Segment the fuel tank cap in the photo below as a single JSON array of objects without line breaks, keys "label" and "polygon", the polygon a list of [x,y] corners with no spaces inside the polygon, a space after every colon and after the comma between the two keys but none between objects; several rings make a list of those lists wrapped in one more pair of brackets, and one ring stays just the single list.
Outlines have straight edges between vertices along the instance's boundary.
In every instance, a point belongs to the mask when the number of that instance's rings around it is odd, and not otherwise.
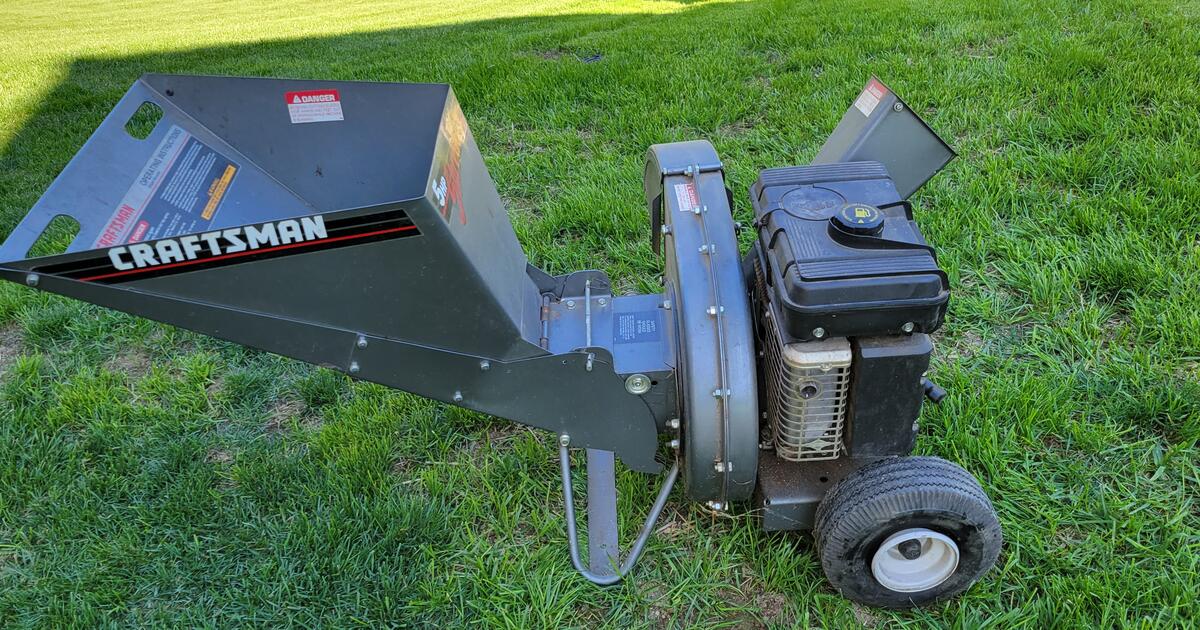
[{"label": "fuel tank cap", "polygon": [[845,205],[836,213],[830,219],[834,226],[846,232],[854,234],[875,236],[881,232],[884,226],[885,216],[877,207],[861,203],[851,203]]}]

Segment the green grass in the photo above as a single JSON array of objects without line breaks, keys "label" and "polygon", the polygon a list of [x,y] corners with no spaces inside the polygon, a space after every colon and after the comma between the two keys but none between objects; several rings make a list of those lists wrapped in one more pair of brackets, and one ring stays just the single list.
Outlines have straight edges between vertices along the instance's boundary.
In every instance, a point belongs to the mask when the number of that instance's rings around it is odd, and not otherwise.
[{"label": "green grass", "polygon": [[[1200,289],[1200,98],[1200,10],[1195,2],[593,2],[379,3],[189,2],[0,2],[0,234],[9,232],[136,77],[146,71],[452,83],[531,259],[552,273],[597,266],[622,290],[655,291],[661,264],[651,253],[639,179],[649,143],[708,137],[724,158],[742,219],[750,212],[744,192],[760,168],[807,162],[871,72],[893,85],[963,156],[918,195],[918,218],[954,283],[951,314],[938,339],[934,373],[952,397],[924,413],[918,451],[944,456],[975,472],[996,503],[1008,540],[997,568],[964,597],[936,608],[896,613],[857,608],[830,591],[805,534],[763,534],[749,512],[715,519],[677,493],[632,580],[605,590],[588,585],[569,566],[551,437],[275,357],[7,284],[0,296],[0,626],[236,625],[741,626],[1169,627],[1200,624]],[[631,534],[654,493],[652,479],[626,471],[620,476],[623,529]]]}]

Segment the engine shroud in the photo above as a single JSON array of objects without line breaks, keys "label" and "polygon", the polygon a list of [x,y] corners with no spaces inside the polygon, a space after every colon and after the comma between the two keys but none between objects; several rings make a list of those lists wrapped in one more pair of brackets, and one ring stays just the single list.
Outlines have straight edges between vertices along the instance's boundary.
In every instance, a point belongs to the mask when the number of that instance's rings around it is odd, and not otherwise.
[{"label": "engine shroud", "polygon": [[757,249],[772,299],[779,305],[780,328],[794,339],[805,340],[862,335],[934,332],[943,322],[949,293],[947,276],[938,267],[933,249],[926,244],[914,221],[909,204],[901,199],[884,166],[878,162],[851,162],[847,163],[763,170],[750,192],[759,234]]}]

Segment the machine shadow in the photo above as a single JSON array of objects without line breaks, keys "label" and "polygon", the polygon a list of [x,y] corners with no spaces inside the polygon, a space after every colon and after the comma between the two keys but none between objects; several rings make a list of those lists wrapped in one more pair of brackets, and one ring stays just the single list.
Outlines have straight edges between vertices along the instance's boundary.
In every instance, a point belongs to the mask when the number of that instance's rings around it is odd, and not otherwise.
[{"label": "machine shadow", "polygon": [[[612,120],[640,122],[619,136],[620,154],[638,162],[649,144],[679,139],[682,130],[720,125],[724,104],[710,101],[690,116],[677,114],[678,99],[661,99],[660,85],[646,83],[647,72],[660,73],[664,85],[693,85],[718,68],[677,63],[691,47],[682,43],[661,43],[664,28],[705,28],[706,45],[725,46],[739,37],[730,29],[708,28],[742,19],[754,4],[690,6],[672,14],[593,14],[497,19],[454,25],[406,28],[328,36],[245,43],[125,56],[80,57],[72,62],[0,153],[0,235],[8,235],[129,87],[143,73],[194,74],[327,80],[451,83],[502,194],[507,184],[520,187],[505,176],[524,172],[521,168],[506,168],[519,156],[520,142],[505,139],[505,131],[573,127],[586,136],[591,114],[602,112]],[[625,81],[633,97],[624,102],[607,101],[602,86]],[[630,170],[630,180],[639,175],[640,167]],[[646,48],[658,48],[657,54],[644,54]],[[711,76],[709,80],[726,80],[726,76]],[[668,87],[664,93],[685,91]]]}]

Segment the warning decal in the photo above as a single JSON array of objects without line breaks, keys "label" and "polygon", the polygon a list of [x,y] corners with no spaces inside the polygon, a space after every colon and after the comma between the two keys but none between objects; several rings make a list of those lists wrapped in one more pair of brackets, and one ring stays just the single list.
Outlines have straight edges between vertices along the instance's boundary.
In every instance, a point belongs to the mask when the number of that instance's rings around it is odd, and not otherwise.
[{"label": "warning decal", "polygon": [[203,230],[211,223],[235,178],[239,166],[179,127],[172,125],[91,247],[95,248],[159,238]]},{"label": "warning decal", "polygon": [[680,212],[692,212],[700,206],[699,197],[693,182],[686,182],[688,183],[675,184],[674,188]]},{"label": "warning decal", "polygon": [[613,322],[613,333],[614,343],[618,344],[652,342],[659,341],[661,337],[661,313],[656,310],[643,311],[615,314]]},{"label": "warning decal", "polygon": [[291,123],[295,124],[332,121],[342,121],[344,118],[338,90],[334,89],[287,92],[285,96]]},{"label": "warning decal", "polygon": [[876,79],[872,78],[854,103],[855,107],[866,116],[870,116],[881,100],[887,93],[887,89]]}]

